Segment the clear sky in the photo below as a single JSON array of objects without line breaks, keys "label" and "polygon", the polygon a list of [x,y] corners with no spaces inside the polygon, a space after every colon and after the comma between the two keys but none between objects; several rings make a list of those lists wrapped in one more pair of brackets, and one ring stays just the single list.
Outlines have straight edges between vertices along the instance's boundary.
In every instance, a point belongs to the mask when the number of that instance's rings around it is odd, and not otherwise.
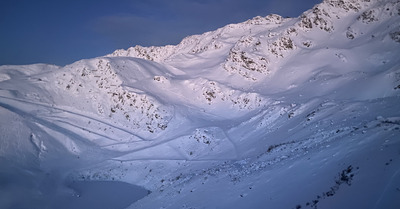
[{"label": "clear sky", "polygon": [[272,13],[284,16],[295,17],[323,0],[68,0],[0,0],[0,65],[11,64],[22,64],[45,63],[60,65],[65,65],[81,59],[97,57],[110,53],[119,48],[126,49],[134,45],[150,46],[155,45],[178,44],[184,37],[213,30],[231,23],[242,22],[256,16],[265,16]]}]

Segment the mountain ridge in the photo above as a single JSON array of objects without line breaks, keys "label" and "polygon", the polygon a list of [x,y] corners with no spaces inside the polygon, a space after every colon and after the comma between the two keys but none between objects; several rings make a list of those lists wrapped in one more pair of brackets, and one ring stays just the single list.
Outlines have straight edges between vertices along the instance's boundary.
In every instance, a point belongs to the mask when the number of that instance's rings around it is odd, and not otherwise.
[{"label": "mountain ridge", "polygon": [[[399,164],[398,145],[400,111],[398,107],[400,78],[400,0],[326,0],[296,18],[284,18],[278,15],[260,16],[241,23],[228,25],[217,30],[184,38],[180,44],[161,47],[134,47],[97,58],[82,60],[63,67],[42,64],[21,66],[0,66],[0,163],[0,178],[14,179],[2,171],[17,169],[13,183],[22,187],[27,199],[36,201],[38,207],[59,206],[59,202],[49,203],[52,198],[79,204],[79,197],[85,197],[85,192],[71,188],[72,182],[87,181],[120,181],[145,187],[152,193],[127,208],[240,208],[267,205],[276,208],[371,208],[371,204],[393,209],[399,203],[396,191]],[[18,204],[12,190],[1,190],[9,199],[0,199],[0,206],[10,208]],[[377,190],[387,198],[377,196]],[[91,205],[79,205],[85,209]]]}]

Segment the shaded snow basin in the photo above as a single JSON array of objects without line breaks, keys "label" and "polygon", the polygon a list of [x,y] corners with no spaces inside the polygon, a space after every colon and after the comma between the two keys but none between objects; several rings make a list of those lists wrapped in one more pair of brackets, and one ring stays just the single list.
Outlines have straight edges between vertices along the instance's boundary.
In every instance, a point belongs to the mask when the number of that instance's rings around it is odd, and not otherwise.
[{"label": "shaded snow basin", "polygon": [[47,174],[34,168],[26,168],[15,166],[8,162],[0,160],[0,209],[12,209],[16,208],[21,209],[50,209],[54,208],[63,209],[98,209],[105,208],[122,209],[141,199],[151,192],[141,187],[123,182],[115,181],[63,181],[57,173]]},{"label": "shaded snow basin", "polygon": [[141,187],[123,182],[113,181],[75,181],[67,186],[75,191],[74,195],[60,202],[59,208],[89,209],[94,208],[110,208],[121,209],[127,207],[133,203],[149,194],[149,191]]}]

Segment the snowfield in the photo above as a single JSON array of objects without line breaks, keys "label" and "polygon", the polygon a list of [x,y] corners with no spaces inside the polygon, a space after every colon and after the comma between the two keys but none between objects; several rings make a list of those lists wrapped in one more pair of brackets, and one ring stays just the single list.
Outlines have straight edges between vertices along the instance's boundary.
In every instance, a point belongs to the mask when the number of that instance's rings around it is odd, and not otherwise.
[{"label": "snowfield", "polygon": [[325,0],[297,18],[284,18],[275,14],[264,17],[257,17],[242,23],[228,25],[215,31],[188,37],[176,46],[152,47],[135,46],[126,50],[121,49],[103,57],[79,61],[63,67],[41,64],[18,66],[0,66],[0,208],[197,208],[323,208],[399,209],[400,202],[400,0]]}]

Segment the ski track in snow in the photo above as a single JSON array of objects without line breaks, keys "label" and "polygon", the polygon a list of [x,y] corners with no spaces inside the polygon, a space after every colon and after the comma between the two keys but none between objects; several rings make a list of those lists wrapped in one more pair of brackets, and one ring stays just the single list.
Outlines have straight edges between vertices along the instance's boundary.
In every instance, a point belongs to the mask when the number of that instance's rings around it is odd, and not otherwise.
[{"label": "ski track in snow", "polygon": [[[87,119],[106,125],[113,128],[129,134],[134,136],[144,141],[148,141],[138,136],[134,133],[128,130],[114,125],[88,115],[83,115],[85,114],[75,112],[57,107],[52,106],[44,104],[42,104],[34,102],[26,101],[14,98],[10,98],[2,96],[0,96],[0,98],[11,100],[27,104],[34,105],[34,106],[47,108],[51,110],[55,110],[60,111],[81,117]],[[8,104],[3,103],[4,106]],[[50,118],[52,118],[52,116],[47,116]]]}]

